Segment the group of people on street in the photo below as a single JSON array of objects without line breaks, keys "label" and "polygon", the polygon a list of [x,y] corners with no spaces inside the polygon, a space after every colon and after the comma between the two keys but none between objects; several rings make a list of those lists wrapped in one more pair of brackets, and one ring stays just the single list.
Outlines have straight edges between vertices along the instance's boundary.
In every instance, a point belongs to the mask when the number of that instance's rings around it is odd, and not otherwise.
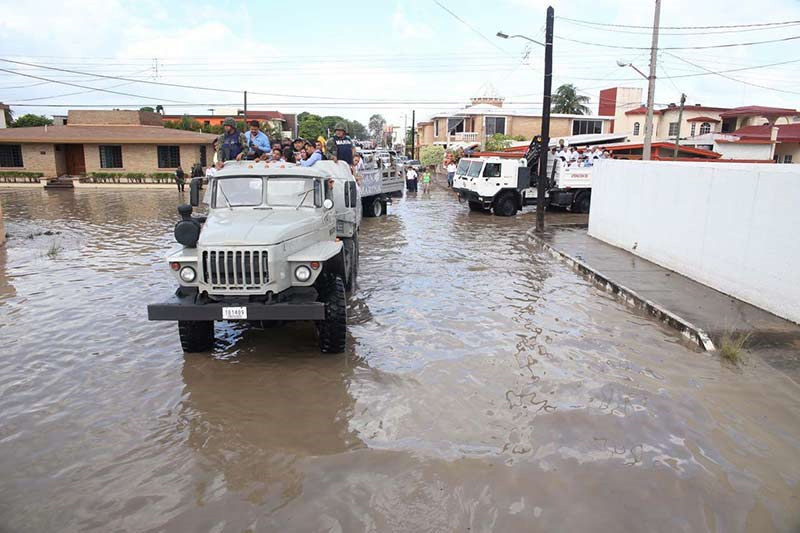
[{"label": "group of people on street", "polygon": [[423,170],[421,177],[413,166],[409,166],[405,171],[406,187],[409,192],[418,192],[418,183],[421,182],[423,195],[430,194],[432,175],[430,168]]}]

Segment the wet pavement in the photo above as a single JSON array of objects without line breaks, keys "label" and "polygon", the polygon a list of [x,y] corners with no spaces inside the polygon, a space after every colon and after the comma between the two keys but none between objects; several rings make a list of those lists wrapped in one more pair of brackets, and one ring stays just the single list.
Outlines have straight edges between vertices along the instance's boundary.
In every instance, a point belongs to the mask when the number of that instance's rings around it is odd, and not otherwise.
[{"label": "wet pavement", "polygon": [[530,243],[524,234],[535,221],[531,211],[510,220],[470,212],[445,192],[395,202],[387,218],[364,220],[359,288],[350,302],[349,352],[338,356],[320,355],[308,324],[262,330],[221,323],[214,353],[183,355],[174,324],[147,322],[145,306],[174,290],[161,256],[170,244],[177,197],[164,191],[0,191],[9,239],[0,262],[0,531],[639,531],[793,531],[800,523],[800,387],[755,357],[736,369],[683,343],[674,332],[627,309]]}]

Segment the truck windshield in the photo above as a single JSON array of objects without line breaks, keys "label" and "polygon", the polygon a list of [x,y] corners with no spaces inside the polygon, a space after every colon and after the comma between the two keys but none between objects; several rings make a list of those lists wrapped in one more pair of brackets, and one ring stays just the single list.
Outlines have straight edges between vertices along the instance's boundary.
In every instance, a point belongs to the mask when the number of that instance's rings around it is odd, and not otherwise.
[{"label": "truck windshield", "polygon": [[263,181],[261,177],[232,177],[230,178],[216,179],[214,202],[215,207],[257,206],[262,204],[263,198]]},{"label": "truck windshield", "polygon": [[310,178],[282,177],[270,177],[267,181],[267,203],[269,206],[288,207],[321,207],[323,202],[321,184],[318,179]]},{"label": "truck windshield", "polygon": [[462,175],[466,174],[470,162],[467,160],[463,159],[459,161],[459,163],[456,172],[457,175]]},{"label": "truck windshield", "polygon": [[483,165],[483,161],[471,161],[467,173],[468,177],[479,177],[481,169]]}]

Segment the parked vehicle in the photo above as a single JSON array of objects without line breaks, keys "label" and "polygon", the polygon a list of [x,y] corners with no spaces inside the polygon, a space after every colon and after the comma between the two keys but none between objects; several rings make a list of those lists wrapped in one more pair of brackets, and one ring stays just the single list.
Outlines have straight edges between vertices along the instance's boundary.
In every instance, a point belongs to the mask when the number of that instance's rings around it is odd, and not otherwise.
[{"label": "parked vehicle", "polygon": [[182,205],[177,209],[182,218],[175,226],[174,235],[180,245],[167,254],[166,260],[179,287],[168,302],[148,306],[149,320],[177,320],[181,345],[186,352],[205,351],[214,345],[214,321],[232,320],[253,322],[307,320],[316,322],[320,351],[341,353],[345,348],[347,322],[345,293],[354,289],[358,271],[358,232],[361,214],[360,195],[348,165],[344,162],[322,161],[311,167],[289,167],[259,163],[229,161],[209,182],[207,189],[208,212],[206,216],[192,216],[193,207],[200,205],[199,180],[192,180],[189,205]]},{"label": "parked vehicle", "polygon": [[391,203],[391,197],[402,197],[405,181],[404,176],[397,169],[393,156],[387,151],[370,151],[366,150],[360,152],[364,166],[360,173],[362,177],[361,186],[361,196],[364,216],[371,217],[378,217],[387,214],[387,205]]}]

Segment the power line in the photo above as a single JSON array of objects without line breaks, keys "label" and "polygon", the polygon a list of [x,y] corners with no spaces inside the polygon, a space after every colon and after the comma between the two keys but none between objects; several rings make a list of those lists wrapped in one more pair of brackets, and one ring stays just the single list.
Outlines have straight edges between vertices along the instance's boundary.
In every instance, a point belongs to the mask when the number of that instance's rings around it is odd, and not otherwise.
[{"label": "power line", "polygon": [[669,55],[688,64],[701,69],[710,74],[714,74],[732,81],[743,84],[768,90],[789,94],[800,94],[800,91],[794,91],[786,90],[749,82],[728,76],[721,72],[715,72],[708,69],[674,54],[668,52],[664,52]]},{"label": "power line", "polygon": [[[660,32],[660,35],[680,36],[703,35],[710,35],[759,31],[771,29],[779,29],[790,28],[799,24],[800,22],[787,24],[785,26],[761,28],[727,29],[716,31],[707,30],[701,31],[673,32]],[[572,24],[578,27],[608,32],[641,35],[649,35],[653,29],[648,27],[648,31],[636,31],[620,29],[619,27],[608,27],[592,25],[584,22],[571,21]]]},{"label": "power line", "polygon": [[[1,71],[7,72],[22,76],[54,83],[77,87],[84,89],[90,89],[96,91],[126,96],[130,96],[138,98],[144,98],[153,99],[153,97],[136,94],[122,92],[105,89],[95,88],[89,86],[67,82],[49,79],[42,77],[29,74],[25,74],[2,68],[0,70]],[[162,101],[169,103],[181,103],[183,102],[160,98],[156,98]]]},{"label": "power line", "polygon": [[[683,30],[718,29],[747,28],[758,27],[776,27],[789,25],[800,24],[800,20],[793,20],[777,22],[728,25],[696,26],[660,26],[660,29]],[[652,30],[652,26],[642,25],[631,25],[602,23],[594,21],[590,21],[557,16],[556,18],[563,20],[597,26],[602,26],[622,28],[633,28],[648,29]]]},{"label": "power line", "polygon": [[494,47],[500,50],[507,55],[513,55],[498,45],[497,43],[490,39],[481,32],[448,8],[442,4],[439,0],[434,0],[432,1],[461,23],[467,27],[472,31],[480,36],[484,40]]},{"label": "power line", "polygon": [[[694,50],[748,46],[758,45],[771,43],[791,41],[800,39],[800,36],[793,36],[784,38],[771,40],[759,41],[740,43],[731,43],[715,45],[691,46],[667,47],[659,47],[659,50]],[[645,50],[649,50],[651,47],[640,47],[613,45],[583,41],[559,36],[555,36],[557,39],[586,45],[617,49]]]}]

